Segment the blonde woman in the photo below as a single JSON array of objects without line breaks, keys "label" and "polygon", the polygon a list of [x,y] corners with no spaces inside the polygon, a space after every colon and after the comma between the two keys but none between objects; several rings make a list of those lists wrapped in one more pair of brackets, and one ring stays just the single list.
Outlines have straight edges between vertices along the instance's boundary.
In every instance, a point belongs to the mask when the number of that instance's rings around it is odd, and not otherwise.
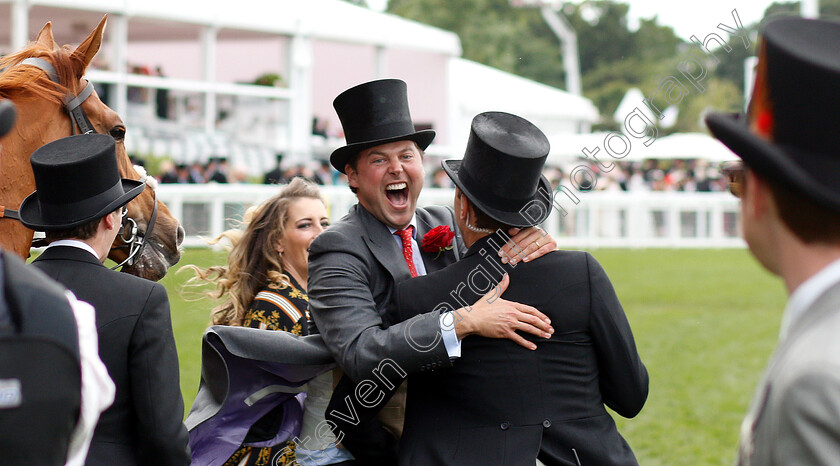
[{"label": "blonde woman", "polygon": [[[212,312],[212,324],[238,326],[290,332],[296,335],[310,334],[308,314],[307,280],[308,276],[308,248],[313,239],[329,226],[327,212],[316,185],[301,178],[295,178],[275,196],[246,212],[241,229],[227,231],[222,236],[232,242],[226,266],[215,266],[202,270],[194,266],[186,266],[197,273],[197,279],[216,283],[216,288],[209,295],[222,301]],[[242,446],[225,462],[223,466],[307,464],[333,464],[352,460],[352,456],[330,444],[316,445],[306,444],[308,450],[297,449],[297,456],[292,442],[262,448],[245,445],[273,435],[272,428],[283,415],[281,405],[252,426]],[[323,413],[332,389],[332,372],[309,382],[307,404],[304,414],[304,429],[323,420]]]}]

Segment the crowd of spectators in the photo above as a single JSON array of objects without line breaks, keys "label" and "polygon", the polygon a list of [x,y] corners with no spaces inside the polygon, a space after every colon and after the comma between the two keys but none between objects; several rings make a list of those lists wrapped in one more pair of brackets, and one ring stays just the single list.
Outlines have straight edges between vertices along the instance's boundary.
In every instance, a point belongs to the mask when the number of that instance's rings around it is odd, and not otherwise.
[{"label": "crowd of spectators", "polygon": [[[561,185],[593,189],[597,191],[655,191],[714,192],[726,190],[726,183],[716,163],[700,160],[646,160],[642,162],[617,162],[607,170],[595,162],[581,161],[576,165],[569,165],[565,170],[556,166],[546,165],[544,174],[555,189]],[[161,183],[228,183],[261,182],[265,184],[287,184],[297,176],[321,185],[347,185],[346,175],[338,172],[325,160],[304,164],[285,165],[282,161],[282,155],[278,154],[276,166],[259,178],[248,177],[245,167],[231,167],[225,157],[211,157],[207,163],[177,164],[167,160],[161,163],[157,177]],[[434,188],[453,188],[451,181],[442,169],[432,167],[438,164],[431,160],[427,170],[426,186]],[[578,167],[583,167],[576,176],[575,183],[570,182],[570,174]],[[591,178],[595,173],[594,186]]]},{"label": "crowd of spectators", "polygon": [[160,165],[160,172],[157,176],[159,183],[181,183],[185,184],[208,183],[212,182],[219,183],[227,183],[231,181],[237,182],[244,181],[236,171],[231,171],[227,159],[223,157],[212,157],[205,163],[196,162],[190,165],[184,164],[176,164],[168,160],[163,161]]},{"label": "crowd of spectators", "polygon": [[[300,164],[285,166],[281,163],[282,156],[278,154],[278,163],[275,168],[267,172],[260,178],[248,177],[247,167],[235,166],[231,167],[226,157],[211,157],[206,163],[196,162],[189,164],[176,163],[168,159],[161,162],[156,173],[152,173],[160,183],[200,184],[205,183],[236,183],[259,182],[266,184],[287,184],[296,177],[301,177],[320,185],[347,185],[346,175],[339,173],[331,167],[328,161],[317,162],[317,167],[313,168],[313,164]],[[142,160],[134,160],[135,164],[143,165]]]},{"label": "crowd of spectators", "polygon": [[[643,162],[619,162],[605,168],[594,162],[581,161],[576,165],[571,165],[565,170],[556,166],[547,165],[543,173],[555,189],[561,185],[586,188],[598,191],[658,191],[709,192],[726,191],[726,184],[717,164],[702,160],[656,160],[650,159]],[[447,188],[453,187],[451,181],[441,168],[433,172],[428,182],[430,187]],[[572,172],[576,173],[575,183],[571,183],[570,176]],[[595,177],[593,186],[592,173]],[[583,169],[575,171],[579,166]]]},{"label": "crowd of spectators", "polygon": [[263,176],[263,184],[287,184],[296,177],[300,177],[320,185],[346,185],[347,181],[346,176],[332,168],[328,161],[322,160],[317,162],[317,167],[313,169],[311,165],[307,164],[298,164],[290,166],[284,166],[282,162],[283,154],[277,154],[277,166]]}]

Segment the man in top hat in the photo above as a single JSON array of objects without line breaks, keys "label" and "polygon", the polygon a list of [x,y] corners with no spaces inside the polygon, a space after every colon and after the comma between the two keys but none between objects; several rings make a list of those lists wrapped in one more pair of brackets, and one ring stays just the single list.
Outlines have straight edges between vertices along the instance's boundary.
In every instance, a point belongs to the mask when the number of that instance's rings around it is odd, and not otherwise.
[{"label": "man in top hat", "polygon": [[[89,304],[79,301],[65,288],[36,269],[28,267],[16,256],[0,249],[0,362],[0,445],[0,459],[10,464],[80,465],[84,463],[99,415],[113,402],[114,386],[99,356],[94,311]],[[12,101],[0,101],[0,139],[14,127],[16,111]]]},{"label": "man in top hat", "polygon": [[282,167],[282,161],[284,157],[284,153],[276,153],[276,166],[271,170],[264,175],[264,179],[263,184],[284,184],[288,182],[284,175],[284,171]]},{"label": "man in top hat", "polygon": [[[348,391],[346,376],[335,393],[349,392],[347,396],[333,397],[338,406],[327,411],[345,423],[336,422],[342,430],[356,427],[364,409],[376,411],[382,407],[406,374],[448,367],[460,354],[460,340],[470,334],[512,339],[529,348],[534,346],[515,331],[519,330],[548,338],[551,330],[548,320],[537,309],[497,298],[500,292],[478,302],[453,323],[452,314],[443,314],[432,305],[415,321],[393,325],[386,318],[396,283],[453,264],[464,251],[452,210],[444,207],[417,208],[416,203],[424,182],[423,151],[436,135],[433,130],[416,131],[410,117],[405,83],[394,78],[360,84],[342,93],[333,102],[341,121],[348,144],[331,153],[332,166],[348,176],[349,185],[360,200],[345,217],[315,239],[310,248],[309,296],[312,316],[326,344],[349,379],[360,385]],[[526,261],[555,248],[553,241],[537,228],[528,228],[514,236],[515,245],[506,246],[506,254],[514,247]],[[353,448],[353,432],[344,431],[344,442],[357,458],[371,465],[379,447],[372,444],[363,451]],[[418,247],[433,229],[443,241],[432,251],[423,251]],[[388,425],[399,436],[402,420],[398,399]],[[360,436],[362,441],[376,439],[376,434],[369,431]]]},{"label": "man in top hat", "polygon": [[179,382],[178,360],[170,320],[168,297],[163,285],[108,269],[103,264],[111,245],[121,228],[121,219],[127,203],[142,192],[144,183],[119,177],[113,138],[103,134],[85,134],[60,139],[42,146],[32,154],[31,159],[37,190],[27,197],[20,206],[20,219],[28,227],[45,233],[50,245],[33,263],[37,268],[64,285],[80,299],[94,305],[99,339],[99,353],[116,385],[116,397],[112,406],[103,413],[96,428],[87,459],[86,465],[124,465],[147,464],[185,465],[190,463],[187,433],[182,422],[184,409]]},{"label": "man in top hat", "polygon": [[712,113],[706,120],[710,131],[744,161],[741,168],[729,169],[730,190],[741,197],[742,232],[752,254],[769,271],[781,277],[790,296],[782,321],[778,346],[769,363],[741,429],[739,455],[741,464],[840,464],[840,276],[840,103],[840,53],[840,23],[788,17],[767,22],[763,30],[753,94],[746,117]]},{"label": "man in top hat", "polygon": [[503,112],[485,112],[474,117],[464,159],[444,161],[442,166],[456,186],[454,202],[456,219],[467,249],[462,260],[442,270],[397,284],[395,321],[410,321],[432,305],[452,310],[460,306],[454,296],[467,301],[475,300],[509,275],[510,282],[505,298],[533,306],[549,317],[556,332],[549,340],[525,335],[538,349],[524,352],[513,341],[476,337],[463,340],[461,357],[447,370],[409,375],[406,423],[400,446],[400,464],[483,464],[506,465],[534,464],[537,458],[547,464],[636,465],[634,454],[618,432],[605,404],[624,417],[633,417],[642,409],[648,395],[648,374],[639,357],[628,321],[604,270],[589,253],[577,251],[554,251],[534,261],[513,266],[501,262],[495,253],[508,228],[532,226],[544,220],[551,211],[549,181],[541,174],[549,149],[548,139],[538,128],[523,118]]}]

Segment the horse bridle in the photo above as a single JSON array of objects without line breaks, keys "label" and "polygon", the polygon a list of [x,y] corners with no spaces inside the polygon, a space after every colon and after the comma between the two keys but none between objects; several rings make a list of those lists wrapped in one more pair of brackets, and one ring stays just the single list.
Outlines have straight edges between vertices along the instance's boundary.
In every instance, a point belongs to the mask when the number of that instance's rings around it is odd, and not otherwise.
[{"label": "horse bridle", "polygon": [[[158,210],[156,190],[152,189],[154,197],[153,209],[147,226],[146,233],[141,236],[135,220],[127,216],[124,217],[119,234],[120,239],[123,241],[124,245],[116,247],[112,247],[110,250],[129,249],[129,253],[126,259],[112,268],[112,270],[120,267],[126,264],[130,266],[133,265],[136,259],[142,252],[145,246],[147,237],[154,227]],[[148,174],[139,180],[145,184]],[[125,236],[127,230],[130,231],[129,238]],[[127,228],[130,223],[130,228]]]},{"label": "horse bridle", "polygon": [[[136,221],[128,216],[124,217],[118,235],[125,245],[111,248],[110,250],[129,249],[129,253],[126,259],[111,269],[116,269],[126,264],[131,266],[142,252],[146,243],[146,239],[152,231],[155,224],[158,209],[156,193],[153,188],[154,201],[152,213],[144,235],[140,235]],[[86,87],[77,95],[69,93],[63,97],[63,104],[71,120],[71,135],[76,135],[75,129],[77,125],[81,134],[90,134],[96,132],[93,126],[83,110],[82,105],[90,96],[94,89],[92,82],[87,81]],[[51,82],[61,85],[58,75],[52,64],[42,58],[30,57],[21,61],[18,65],[28,65],[37,67],[46,73]],[[18,211],[5,208],[2,216],[20,220]],[[140,179],[141,182],[146,182],[147,175]],[[126,231],[130,231],[130,236],[126,238]],[[36,248],[40,244],[32,243]]]}]

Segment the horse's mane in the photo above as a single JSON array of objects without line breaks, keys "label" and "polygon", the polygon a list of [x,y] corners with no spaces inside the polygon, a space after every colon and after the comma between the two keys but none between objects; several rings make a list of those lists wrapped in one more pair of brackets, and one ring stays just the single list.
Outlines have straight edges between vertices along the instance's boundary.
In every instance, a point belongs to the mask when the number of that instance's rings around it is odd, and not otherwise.
[{"label": "horse's mane", "polygon": [[[70,91],[64,85],[73,82],[80,73],[79,70],[83,71],[84,65],[80,57],[73,55],[68,45],[51,50],[36,43],[32,43],[25,48],[18,52],[0,58],[0,97],[10,98],[13,93],[26,91],[35,96],[50,100],[61,104],[63,96],[67,95]],[[31,57],[41,58],[51,63],[55,69],[61,84],[53,83],[40,68],[33,66],[15,66],[22,61]]]}]

